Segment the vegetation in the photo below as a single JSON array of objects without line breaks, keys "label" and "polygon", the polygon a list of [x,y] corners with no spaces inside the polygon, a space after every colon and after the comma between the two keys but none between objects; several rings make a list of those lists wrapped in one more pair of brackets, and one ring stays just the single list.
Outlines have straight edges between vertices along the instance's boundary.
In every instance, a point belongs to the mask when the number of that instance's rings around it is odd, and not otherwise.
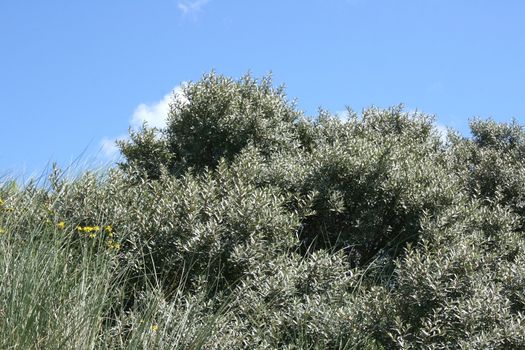
[{"label": "vegetation", "polygon": [[473,119],[470,139],[451,131],[445,142],[429,115],[403,112],[403,108],[367,109],[360,116],[350,110],[346,121],[322,110],[316,118],[306,118],[286,96],[283,88],[274,88],[269,77],[258,80],[248,76],[235,80],[212,73],[184,87],[185,100],[173,99],[166,129],[141,128],[119,144],[125,159],[118,167],[100,173],[89,171],[71,181],[56,168],[46,186],[30,184],[21,188],[7,180],[0,190],[0,349],[351,349],[525,349],[525,132],[520,124]]}]

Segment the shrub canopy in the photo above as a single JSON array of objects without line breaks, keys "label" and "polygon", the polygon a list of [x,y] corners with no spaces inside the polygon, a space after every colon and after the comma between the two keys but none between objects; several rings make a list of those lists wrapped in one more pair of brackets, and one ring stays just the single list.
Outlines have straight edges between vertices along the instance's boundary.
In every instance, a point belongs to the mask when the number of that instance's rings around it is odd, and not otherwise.
[{"label": "shrub canopy", "polygon": [[128,276],[120,291],[126,303],[111,310],[113,337],[133,349],[138,321],[147,313],[164,331],[155,346],[160,348],[275,349],[450,349],[525,349],[525,134],[521,124],[472,119],[472,137],[464,137],[451,130],[446,138],[439,132],[432,117],[421,113],[406,113],[401,106],[365,109],[360,115],[350,110],[345,120],[322,110],[317,117],[305,117],[286,96],[283,88],[274,88],[270,76],[258,80],[248,75],[236,80],[212,73],[183,87],[184,98],[173,98],[165,128],[132,131],[129,140],[119,143],[125,162],[102,177],[89,172],[73,182],[54,174],[51,189],[2,187],[0,196],[7,203],[16,203],[14,211],[0,210],[0,227],[8,225],[15,238],[25,243],[27,230],[40,230],[48,218],[61,219],[60,229],[76,231],[70,248],[81,253],[85,242],[75,229],[111,226],[115,232],[108,249],[104,244],[93,246],[99,254],[120,247],[111,265],[115,274]]},{"label": "shrub canopy", "polygon": [[[169,243],[168,237],[191,242],[191,248],[168,244],[158,252],[163,258],[179,256],[177,262],[203,259],[193,271],[199,271],[211,261],[221,261],[224,269],[214,268],[213,276],[223,276],[238,301],[226,332],[216,341],[233,346],[345,348],[516,348],[525,347],[523,278],[525,205],[525,135],[522,125],[474,119],[471,123],[472,138],[466,138],[450,130],[447,139],[436,129],[433,117],[420,113],[405,113],[401,106],[386,109],[368,108],[359,116],[350,110],[345,121],[322,110],[316,118],[306,118],[286,98],[283,88],[273,89],[269,76],[257,81],[248,75],[237,81],[213,73],[185,86],[186,101],[174,101],[168,119],[168,126],[154,138],[146,128],[121,147],[127,161],[123,167],[136,166],[145,177],[158,180],[161,168],[182,181],[176,188],[187,188],[188,176],[196,176],[194,192],[179,195],[186,201],[199,201],[190,208],[176,211],[179,218],[188,215],[195,220],[156,239]],[[242,333],[246,343],[237,343]],[[192,260],[180,252],[191,252]]]}]

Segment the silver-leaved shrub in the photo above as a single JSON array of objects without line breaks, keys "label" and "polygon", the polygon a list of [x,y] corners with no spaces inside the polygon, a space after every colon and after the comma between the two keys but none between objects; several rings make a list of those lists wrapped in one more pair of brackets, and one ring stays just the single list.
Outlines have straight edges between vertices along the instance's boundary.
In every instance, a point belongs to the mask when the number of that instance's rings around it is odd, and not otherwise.
[{"label": "silver-leaved shrub", "polygon": [[[55,168],[48,185],[17,186],[10,182],[0,188],[0,270],[4,272],[0,286],[0,337],[3,348],[15,344],[28,348],[65,348],[262,349],[525,349],[525,134],[520,124],[478,120],[471,121],[472,138],[450,131],[445,141],[429,115],[404,112],[401,106],[386,109],[368,108],[359,115],[349,110],[346,119],[321,110],[316,118],[305,117],[286,97],[283,88],[274,88],[270,76],[258,80],[248,75],[236,80],[213,73],[183,87],[184,98],[173,98],[166,128],[132,131],[129,140],[118,143],[125,159],[118,168],[102,172],[88,171],[72,181]],[[35,278],[33,271],[39,265],[51,278]],[[15,293],[23,285],[27,303]],[[25,326],[13,332],[11,319]],[[15,261],[24,261],[17,272]]]}]

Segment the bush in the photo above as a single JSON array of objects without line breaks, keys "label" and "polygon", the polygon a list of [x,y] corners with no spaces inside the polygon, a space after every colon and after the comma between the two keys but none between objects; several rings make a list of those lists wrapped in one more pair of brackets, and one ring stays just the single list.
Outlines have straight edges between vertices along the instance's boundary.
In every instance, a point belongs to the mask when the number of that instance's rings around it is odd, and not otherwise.
[{"label": "bush", "polygon": [[474,197],[482,198],[487,204],[496,203],[509,206],[522,217],[522,222],[525,223],[525,133],[522,126],[513,121],[512,123],[497,123],[492,120],[479,120],[475,119],[471,121],[472,139],[467,139],[458,137],[454,138],[453,158],[456,165],[455,170],[460,173],[467,191]]},{"label": "bush", "polygon": [[251,143],[266,155],[293,146],[297,138],[294,124],[302,114],[294,108],[294,104],[287,101],[283,88],[273,89],[271,77],[267,76],[259,81],[247,75],[237,81],[212,73],[204,76],[199,82],[186,84],[182,89],[183,99],[174,99],[169,112],[167,128],[155,139],[154,132],[146,128],[142,133],[132,133],[131,141],[119,144],[128,162],[122,165],[137,165],[152,178],[158,178],[160,165],[165,166],[173,173],[181,173],[189,167],[200,169],[207,167],[214,168],[223,157],[230,162],[243,148]]},{"label": "bush", "polygon": [[126,160],[117,168],[102,172],[88,171],[72,181],[55,168],[48,185],[17,186],[10,182],[0,188],[0,303],[1,343],[3,347],[44,348],[275,349],[371,349],[524,348],[525,282],[524,130],[517,122],[471,121],[472,138],[463,137],[451,131],[445,144],[434,126],[433,118],[419,113],[404,113],[401,106],[385,109],[369,108],[360,117],[351,111],[345,121],[323,110],[313,119],[305,118],[286,97],[282,88],[273,88],[269,77],[258,80],[248,76],[235,80],[212,73],[184,87],[184,99],[174,99],[166,128],[131,131],[130,140],[119,143]]}]

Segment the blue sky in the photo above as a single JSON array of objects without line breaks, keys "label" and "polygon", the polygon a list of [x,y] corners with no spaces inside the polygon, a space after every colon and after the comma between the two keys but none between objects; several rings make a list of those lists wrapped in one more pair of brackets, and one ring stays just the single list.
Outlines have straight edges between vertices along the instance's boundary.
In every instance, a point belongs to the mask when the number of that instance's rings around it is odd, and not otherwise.
[{"label": "blue sky", "polygon": [[297,98],[299,107],[308,115],[315,115],[319,106],[338,113],[348,105],[357,111],[372,105],[383,107],[404,103],[408,110],[416,109],[436,115],[440,124],[450,126],[466,133],[468,119],[476,116],[504,121],[514,118],[525,124],[525,2],[516,0],[501,1],[465,0],[314,0],[308,1],[140,0],[82,1],[50,0],[0,1],[0,173],[26,174],[40,171],[52,160],[64,166],[79,157],[89,162],[111,160],[111,140],[126,135],[129,126],[145,119],[160,123],[167,101],[166,96],[183,81],[194,81],[213,69],[222,74],[238,77],[250,70],[257,77],[272,71],[276,84],[286,83],[289,98]]}]

